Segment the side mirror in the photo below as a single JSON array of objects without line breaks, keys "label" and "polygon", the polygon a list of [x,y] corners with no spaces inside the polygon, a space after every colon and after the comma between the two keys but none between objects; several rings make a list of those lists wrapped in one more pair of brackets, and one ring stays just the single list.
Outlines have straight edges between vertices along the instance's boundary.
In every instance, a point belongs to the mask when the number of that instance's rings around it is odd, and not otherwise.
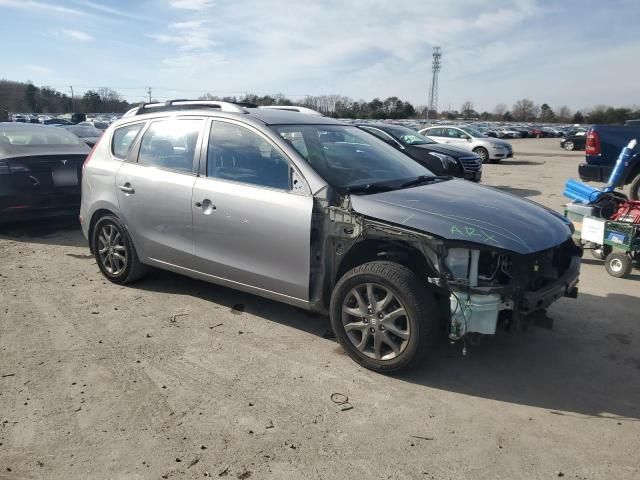
[{"label": "side mirror", "polygon": [[472,140],[472,138],[470,136],[466,135],[462,138],[468,141],[469,142],[473,141]]}]

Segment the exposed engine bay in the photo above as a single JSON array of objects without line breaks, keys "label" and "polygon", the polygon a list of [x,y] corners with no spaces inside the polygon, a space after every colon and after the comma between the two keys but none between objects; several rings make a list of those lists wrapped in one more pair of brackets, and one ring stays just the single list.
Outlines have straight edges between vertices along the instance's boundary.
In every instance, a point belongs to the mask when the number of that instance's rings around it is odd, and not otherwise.
[{"label": "exposed engine bay", "polygon": [[449,338],[453,340],[463,339],[467,334],[495,335],[498,324],[503,323],[507,329],[526,323],[528,314],[542,310],[561,297],[576,297],[581,251],[570,238],[553,248],[528,254],[523,254],[468,241],[453,240],[382,221],[360,214],[354,210],[347,195],[339,207],[325,205],[316,211],[312,239],[316,244],[313,250],[318,255],[312,259],[311,292],[319,308],[331,289],[331,282],[349,268],[351,258],[389,259],[406,265],[420,272],[427,285],[437,291],[442,302],[438,310],[446,318]]}]

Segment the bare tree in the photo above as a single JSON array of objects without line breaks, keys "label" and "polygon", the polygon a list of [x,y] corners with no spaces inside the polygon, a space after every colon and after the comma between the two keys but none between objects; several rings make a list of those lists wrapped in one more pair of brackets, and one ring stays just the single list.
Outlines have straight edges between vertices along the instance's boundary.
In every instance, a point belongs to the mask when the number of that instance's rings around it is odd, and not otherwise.
[{"label": "bare tree", "polygon": [[496,105],[493,111],[493,113],[496,117],[501,118],[505,115],[504,114],[508,111],[508,108],[506,104],[502,103]]},{"label": "bare tree", "polygon": [[474,103],[468,100],[463,103],[461,107],[461,112],[465,118],[471,117],[476,113],[474,109]]},{"label": "bare tree", "polygon": [[572,112],[571,110],[568,106],[564,105],[562,106],[557,108],[557,117],[560,122],[570,122],[572,118]]},{"label": "bare tree", "polygon": [[97,92],[100,97],[102,104],[102,109],[106,112],[113,112],[117,111],[122,98],[119,93],[112,89],[106,87],[100,88]]},{"label": "bare tree", "polygon": [[540,110],[538,106],[534,104],[534,102],[528,99],[523,99],[518,101],[514,104],[511,112],[515,121],[531,121],[536,119]]}]

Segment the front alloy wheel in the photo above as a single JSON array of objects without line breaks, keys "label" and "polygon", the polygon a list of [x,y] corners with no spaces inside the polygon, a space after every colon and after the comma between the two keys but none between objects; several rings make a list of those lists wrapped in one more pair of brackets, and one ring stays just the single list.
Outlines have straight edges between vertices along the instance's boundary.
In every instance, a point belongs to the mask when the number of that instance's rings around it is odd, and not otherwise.
[{"label": "front alloy wheel", "polygon": [[335,335],[347,354],[358,363],[371,370],[389,373],[417,364],[430,349],[435,340],[443,304],[418,276],[407,267],[390,261],[374,261],[357,266],[343,275],[332,292],[330,308],[331,324]]},{"label": "front alloy wheel", "polygon": [[351,343],[365,356],[379,360],[390,360],[398,356],[406,349],[411,333],[406,310],[402,304],[391,291],[380,285],[373,283],[359,284],[351,289],[344,299],[342,309],[342,322],[347,336]]}]

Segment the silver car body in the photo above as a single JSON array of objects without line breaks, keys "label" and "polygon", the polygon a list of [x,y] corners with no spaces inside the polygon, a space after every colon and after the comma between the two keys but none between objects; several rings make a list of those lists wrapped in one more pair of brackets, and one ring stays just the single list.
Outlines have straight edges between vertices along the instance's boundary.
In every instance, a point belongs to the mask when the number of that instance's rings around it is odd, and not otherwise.
[{"label": "silver car body", "polygon": [[434,126],[420,130],[420,133],[439,143],[449,144],[461,148],[471,151],[477,151],[478,148],[483,148],[487,151],[489,160],[499,160],[511,157],[513,153],[511,145],[506,141],[490,137],[475,135],[472,129],[465,129],[455,126]]},{"label": "silver car body", "polygon": [[[217,108],[199,108],[191,102],[185,108],[140,114],[130,112],[107,129],[87,160],[83,169],[80,219],[85,237],[91,240],[95,223],[104,214],[115,215],[125,226],[141,263],[249,292],[311,310],[327,313],[332,290],[339,279],[354,266],[383,258],[419,269],[425,280],[440,286],[448,299],[449,292],[476,282],[479,274],[490,277],[494,267],[517,265],[513,277],[497,278],[489,287],[478,288],[478,295],[491,295],[497,322],[498,309],[513,309],[526,314],[545,307],[562,295],[577,295],[579,261],[567,219],[535,204],[461,180],[451,180],[425,175],[429,171],[381,140],[330,118],[276,109],[244,109],[228,103]],[[357,140],[356,131],[384,152],[384,169],[398,162],[420,175],[411,178],[428,184],[409,189],[410,184],[372,195],[340,194],[297,151],[295,135],[286,137],[278,133],[277,127],[305,127],[352,128],[355,140],[349,143],[339,138],[318,148],[339,150],[346,145],[356,145],[355,155],[364,154],[366,145]],[[211,148],[224,150],[224,140],[216,141],[215,132],[242,127],[264,146],[286,164],[286,187],[259,186],[209,173]],[[167,131],[181,130],[174,122],[191,122],[187,155],[169,153],[184,160],[179,169],[173,164],[145,164],[142,156],[146,134],[160,123],[169,123]],[[533,262],[544,262],[554,255],[567,260],[556,274],[540,279],[546,288],[528,291],[531,273],[526,266]],[[448,244],[458,256],[471,255],[471,260],[459,265],[480,265],[480,250],[489,252],[491,268],[485,272],[475,267],[463,272],[448,259]],[[242,167],[242,151],[233,146],[212,163],[229,160],[235,168]],[[113,147],[126,137],[128,144],[116,153]],[[365,171],[373,180],[381,173]],[[329,170],[339,172],[339,166],[331,165]],[[468,331],[487,332],[486,328]],[[453,313],[452,322],[460,321]]]},{"label": "silver car body", "polygon": [[[299,183],[294,190],[284,191],[228,181],[197,175],[198,164],[194,166],[194,171],[182,173],[139,164],[133,158],[119,159],[114,156],[111,148],[114,131],[120,126],[138,123],[145,124],[136,137],[135,145],[154,121],[185,117],[185,112],[164,112],[123,118],[109,127],[91,155],[90,174],[83,175],[82,188],[81,218],[84,236],[89,238],[90,221],[100,209],[115,213],[125,223],[143,263],[247,291],[302,307],[308,307],[309,293],[311,220],[314,194],[326,186],[326,182],[309,166],[285,140],[252,116],[229,113],[193,110],[188,112],[188,118],[202,120],[195,163],[204,162],[206,144],[213,120],[241,125],[254,131],[290,159],[294,174]],[[332,120],[297,113],[299,123],[339,123]],[[269,117],[292,114],[271,109]]]}]

